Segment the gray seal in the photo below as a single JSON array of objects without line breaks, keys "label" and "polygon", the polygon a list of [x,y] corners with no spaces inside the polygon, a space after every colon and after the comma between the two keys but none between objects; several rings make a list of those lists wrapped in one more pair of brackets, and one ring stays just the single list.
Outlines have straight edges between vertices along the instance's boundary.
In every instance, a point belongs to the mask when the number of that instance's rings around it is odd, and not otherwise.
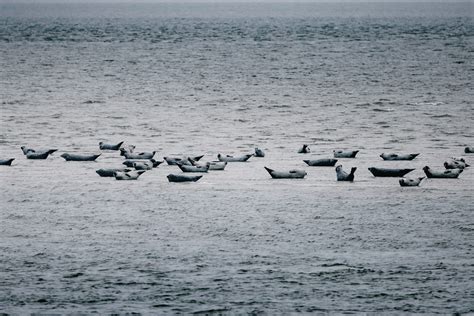
[{"label": "gray seal", "polygon": [[96,171],[97,174],[102,177],[114,177],[116,172],[127,172],[131,171],[131,169],[123,168],[103,168],[101,169],[96,170]]},{"label": "gray seal", "polygon": [[0,165],[2,165],[11,166],[12,162],[16,159],[14,158],[10,158],[12,159],[4,159],[6,160],[0,159]]},{"label": "gray seal", "polygon": [[408,160],[412,160],[415,158],[419,155],[419,153],[407,154],[386,153],[385,153],[383,153],[379,156],[384,160],[391,161]]},{"label": "gray seal", "polygon": [[42,159],[47,159],[47,158],[50,154],[50,152],[48,151],[40,152],[28,151],[26,155],[26,158],[29,159],[41,160]]},{"label": "gray seal", "polygon": [[334,155],[334,158],[355,158],[359,150],[348,151],[340,150],[335,150],[333,151]]},{"label": "gray seal", "polygon": [[403,169],[397,168],[383,168],[371,167],[367,169],[375,176],[373,177],[402,177],[406,174],[416,169],[408,168]]},{"label": "gray seal", "polygon": [[94,161],[102,154],[96,154],[86,155],[76,154],[64,153],[60,156],[63,158],[67,161]]},{"label": "gray seal", "polygon": [[[121,164],[123,164],[128,167],[134,167],[134,163],[138,162],[142,162],[146,160],[126,160]],[[147,160],[153,164],[153,168],[155,168],[159,166],[164,161],[157,161],[154,159],[149,159],[151,160]]]},{"label": "gray seal", "polygon": [[102,142],[99,142],[99,146],[100,150],[112,150],[116,151],[120,149],[121,145],[125,142],[122,141],[116,144],[110,144]]},{"label": "gray seal", "polygon": [[465,147],[464,152],[467,153],[474,153],[474,147],[467,146],[469,147]]},{"label": "gray seal", "polygon": [[151,152],[147,152],[133,153],[126,151],[124,151],[123,153],[123,157],[124,155],[126,159],[148,159],[146,160],[152,159],[156,152],[156,151]]},{"label": "gray seal", "polygon": [[196,176],[192,176],[183,174],[181,175],[169,174],[167,177],[169,182],[195,182],[202,178],[202,175]]},{"label": "gray seal", "polygon": [[141,175],[147,171],[141,170],[131,170],[133,171],[126,172],[122,172],[118,171],[114,173],[116,180],[137,180],[140,176]]},{"label": "gray seal", "polygon": [[419,186],[422,180],[426,178],[424,177],[420,177],[416,178],[401,178],[399,181],[400,186],[404,187],[408,187]]},{"label": "gray seal", "polygon": [[20,147],[24,155],[27,155],[28,152],[34,152],[32,153],[42,154],[47,152],[48,154],[49,155],[57,151],[57,149],[47,149],[37,150],[30,148],[25,147],[27,146],[22,146]]},{"label": "gray seal", "polygon": [[445,161],[444,163],[444,167],[447,169],[464,169],[470,166],[469,164],[468,164],[463,160],[456,158],[458,159],[453,159],[449,161]]},{"label": "gray seal", "polygon": [[219,161],[228,162],[245,162],[249,160],[253,155],[254,154],[247,154],[240,156],[234,156],[236,157],[229,155],[221,155],[220,152],[217,156],[217,157]]},{"label": "gray seal", "polygon": [[298,151],[298,153],[303,154],[310,153],[310,151],[311,151],[309,146],[307,144],[303,144],[303,145]]},{"label": "gray seal", "polygon": [[154,168],[154,165],[152,161],[148,160],[139,160],[133,163],[133,168],[134,166],[135,170],[150,170]]},{"label": "gray seal", "polygon": [[302,160],[309,166],[334,166],[337,162],[339,160],[335,159],[317,159],[315,160]]},{"label": "gray seal", "polygon": [[200,166],[186,165],[178,164],[178,167],[184,172],[194,172],[207,173],[209,169],[209,167],[208,165],[204,166]]},{"label": "gray seal", "polygon": [[262,149],[258,148],[255,148],[255,152],[254,156],[256,157],[260,157],[261,158],[265,157],[265,153]]},{"label": "gray seal", "polygon": [[265,167],[264,167],[271,176],[272,178],[277,179],[301,179],[305,177],[307,175],[306,171],[302,170],[297,170],[295,169],[287,171],[276,171],[272,169]]},{"label": "gray seal", "polygon": [[426,166],[422,168],[428,178],[452,178],[450,179],[457,178],[462,173],[464,169],[448,169],[440,171],[438,170],[434,170],[427,166]]},{"label": "gray seal", "polygon": [[357,169],[357,167],[352,167],[350,173],[345,172],[342,168],[342,165],[338,165],[335,169],[337,178],[337,181],[350,181],[350,182],[354,181],[354,174]]}]

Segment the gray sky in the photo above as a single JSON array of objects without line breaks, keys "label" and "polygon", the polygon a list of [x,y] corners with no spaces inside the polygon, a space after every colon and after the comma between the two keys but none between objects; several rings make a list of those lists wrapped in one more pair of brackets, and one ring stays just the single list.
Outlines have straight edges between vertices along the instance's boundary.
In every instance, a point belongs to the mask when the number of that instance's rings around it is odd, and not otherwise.
[{"label": "gray sky", "polygon": [[474,4],[474,0],[414,0],[342,0],[0,0],[0,4],[5,3],[270,3],[274,2],[293,3],[315,3],[319,2],[334,3],[348,2],[349,3],[375,3],[400,2],[404,3],[417,2],[435,2],[448,3],[465,2]]}]

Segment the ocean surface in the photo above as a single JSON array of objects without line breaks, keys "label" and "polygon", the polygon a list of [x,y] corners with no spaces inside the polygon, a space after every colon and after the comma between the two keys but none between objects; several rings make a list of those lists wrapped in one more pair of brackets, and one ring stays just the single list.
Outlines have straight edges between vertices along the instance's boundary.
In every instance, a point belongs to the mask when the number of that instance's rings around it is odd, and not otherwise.
[{"label": "ocean surface", "polygon": [[[474,34],[473,3],[342,4],[14,4],[0,3],[0,159],[16,158],[11,167],[0,166],[0,312],[17,314],[40,313],[56,314],[123,313],[164,314],[223,314],[358,313],[429,314],[474,313],[474,173],[471,166],[456,180],[427,179],[419,187],[401,188],[397,178],[374,178],[367,167],[416,167],[409,177],[423,176],[422,166],[440,169],[450,156],[463,156],[474,165],[474,155],[464,154],[464,146],[474,146],[473,73]],[[142,175],[137,181],[118,181],[97,176],[95,169],[121,166],[123,159],[117,152],[103,152],[96,162],[64,162],[61,153],[100,153],[98,141],[132,143],[138,151],[158,151],[155,157],[205,155],[204,161],[215,160],[218,153],[237,155],[252,153],[257,146],[265,150],[266,157],[228,165],[225,171],[209,172],[198,183],[168,183],[166,174],[182,172],[175,166],[162,165]],[[339,159],[345,170],[357,167],[354,183],[337,182],[334,167],[307,167],[302,159],[331,158],[335,149],[359,149],[356,159]],[[278,170],[305,169],[308,174],[304,180],[273,180],[263,166]],[[23,146],[59,149],[46,160],[27,160],[19,148]],[[379,156],[382,152],[421,153],[414,161],[384,162]],[[301,144],[310,144],[311,154],[296,154]]]}]

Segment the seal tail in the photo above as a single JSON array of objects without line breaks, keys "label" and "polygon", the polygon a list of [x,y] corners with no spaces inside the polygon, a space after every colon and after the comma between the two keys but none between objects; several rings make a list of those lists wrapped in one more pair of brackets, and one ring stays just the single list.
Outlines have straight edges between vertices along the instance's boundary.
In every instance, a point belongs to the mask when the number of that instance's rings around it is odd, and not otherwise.
[{"label": "seal tail", "polygon": [[274,172],[274,170],[267,167],[264,167],[270,175]]},{"label": "seal tail", "polygon": [[357,169],[357,167],[352,167],[351,170],[350,175],[354,175],[354,174]]}]

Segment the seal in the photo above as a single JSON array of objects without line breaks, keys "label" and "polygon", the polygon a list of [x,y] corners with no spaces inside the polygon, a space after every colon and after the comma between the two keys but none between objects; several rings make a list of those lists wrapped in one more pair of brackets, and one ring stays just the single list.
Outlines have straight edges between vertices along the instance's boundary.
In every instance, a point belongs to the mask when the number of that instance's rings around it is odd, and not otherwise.
[{"label": "seal", "polygon": [[337,178],[337,181],[354,181],[354,174],[357,169],[357,167],[352,167],[350,173],[345,172],[342,168],[342,165],[338,165],[335,169]]},{"label": "seal", "polygon": [[392,161],[407,160],[412,160],[418,156],[419,154],[420,153],[406,154],[387,153],[383,153],[379,156],[384,160]]},{"label": "seal", "polygon": [[102,177],[114,177],[116,172],[127,172],[132,171],[132,169],[122,168],[103,168],[101,169],[96,170],[96,171],[97,174]]},{"label": "seal", "polygon": [[272,169],[265,167],[264,167],[271,176],[272,178],[277,179],[300,179],[304,178],[307,174],[306,171],[302,170],[295,170],[297,169],[286,171],[276,171]]},{"label": "seal", "polygon": [[146,160],[152,159],[156,152],[157,151],[149,152],[131,153],[127,151],[125,151],[124,150],[123,155],[126,159],[148,159]]},{"label": "seal", "polygon": [[154,164],[152,161],[148,160],[145,160],[141,161],[137,161],[133,163],[133,168],[134,166],[135,170],[152,170],[150,169],[154,168]]},{"label": "seal", "polygon": [[232,156],[228,155],[224,156],[219,153],[217,156],[218,160],[224,162],[245,162],[249,160],[253,155],[254,154],[247,154],[240,156]]},{"label": "seal", "polygon": [[458,160],[452,159],[452,160],[444,162],[444,167],[447,169],[464,169],[470,166],[469,164],[468,164],[464,161],[460,159]]},{"label": "seal", "polygon": [[0,159],[0,165],[2,165],[11,166],[12,162],[16,159],[14,158],[10,158],[12,159]]},{"label": "seal", "polygon": [[[191,165],[191,164],[188,160],[188,158],[176,157],[163,157],[163,158],[167,163],[169,165],[179,165],[177,164],[186,165]],[[190,158],[193,160],[195,159]]]},{"label": "seal", "polygon": [[141,170],[131,170],[133,171],[125,172],[121,172],[119,171],[114,173],[116,180],[137,180],[140,176],[141,175],[147,171]]},{"label": "seal", "polygon": [[110,144],[102,142],[99,142],[99,146],[100,150],[112,150],[116,151],[120,149],[121,145],[125,142],[122,141],[116,144]]},{"label": "seal", "polygon": [[88,155],[74,154],[64,153],[60,156],[63,158],[67,161],[94,161],[102,154],[94,154]]},{"label": "seal", "polygon": [[401,178],[399,181],[400,186],[404,187],[408,187],[419,186],[422,180],[426,178],[424,177],[420,177],[416,178]]},{"label": "seal", "polygon": [[337,162],[339,160],[335,159],[317,159],[315,160],[302,160],[309,166],[334,166]]},{"label": "seal", "polygon": [[375,176],[373,177],[402,177],[406,174],[414,170],[416,169],[412,169],[406,168],[407,169],[391,168],[381,168],[371,167],[367,169]]},{"label": "seal", "polygon": [[469,147],[465,147],[464,152],[467,153],[474,153],[474,147],[467,146]]},{"label": "seal", "polygon": [[255,151],[254,155],[255,157],[259,157],[261,158],[265,157],[265,152],[261,149],[257,147],[256,149],[255,147]]},{"label": "seal", "polygon": [[423,167],[423,169],[428,179],[429,178],[458,178],[458,176],[462,173],[464,169],[447,169],[442,171],[434,170],[427,166]]},{"label": "seal", "polygon": [[206,165],[207,166],[198,166],[186,165],[178,164],[178,167],[184,172],[198,172],[207,173],[209,169],[210,168]]},{"label": "seal", "polygon": [[202,175],[197,176],[183,175],[185,174],[181,175],[169,174],[167,177],[169,182],[195,182],[202,178]]},{"label": "seal", "polygon": [[227,164],[227,162],[215,161],[210,161],[212,162],[207,162],[207,163],[209,170],[217,171],[218,170],[224,170]]},{"label": "seal", "polygon": [[[126,160],[121,164],[123,164],[128,167],[134,167],[134,163],[137,162],[142,162],[145,160]],[[147,160],[152,163],[154,168],[158,167],[164,161],[157,161],[154,159]]]},{"label": "seal", "polygon": [[298,151],[298,153],[303,154],[310,153],[310,149],[308,145],[307,144],[303,144],[303,145]]},{"label": "seal", "polygon": [[24,155],[25,155],[29,152],[38,153],[36,154],[41,154],[47,152],[48,152],[48,155],[53,153],[57,151],[57,149],[49,149],[35,150],[31,148],[27,148],[26,146],[22,146],[20,147]]},{"label": "seal", "polygon": [[334,155],[334,158],[355,158],[359,150],[349,151],[339,150],[335,150],[333,151]]}]

